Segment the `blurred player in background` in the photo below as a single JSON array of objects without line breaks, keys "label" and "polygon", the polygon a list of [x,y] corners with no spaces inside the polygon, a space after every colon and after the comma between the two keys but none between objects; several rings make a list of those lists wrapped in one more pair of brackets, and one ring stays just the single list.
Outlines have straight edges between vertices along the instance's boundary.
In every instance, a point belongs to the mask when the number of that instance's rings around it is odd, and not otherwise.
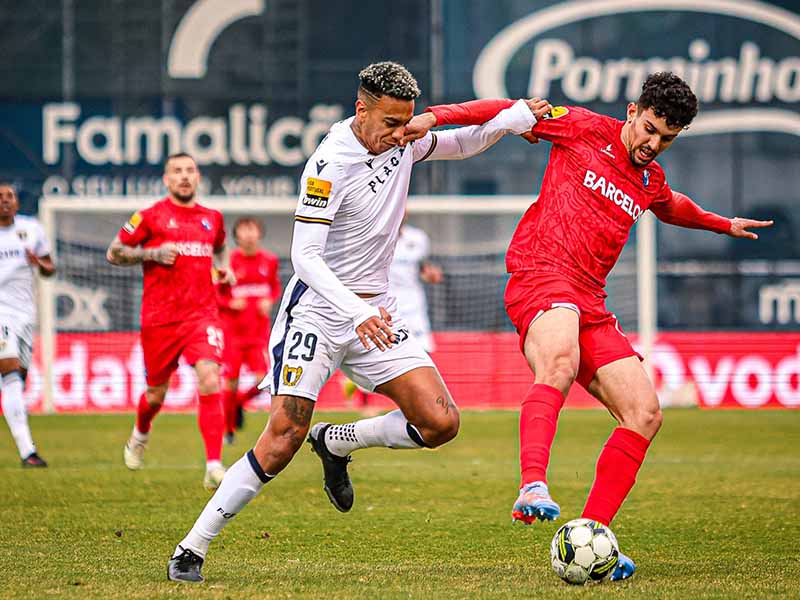
[{"label": "blurred player in background", "polygon": [[120,266],[142,265],[144,284],[141,311],[141,336],[147,387],[139,400],[136,420],[130,437],[124,448],[124,462],[130,470],[141,470],[153,419],[162,407],[171,376],[177,368],[180,355],[193,366],[198,380],[198,424],[205,446],[206,459],[205,488],[216,489],[225,473],[221,460],[224,420],[221,400],[219,367],[224,349],[224,337],[219,316],[212,272],[214,267],[221,283],[231,280],[229,273],[223,266],[225,259],[225,229],[221,212],[199,205],[195,197],[201,175],[194,160],[189,154],[181,153],[170,156],[166,161],[163,179],[169,195],[146,209],[133,214],[111,243],[107,252],[107,261]]},{"label": "blurred player in background", "polygon": [[55,272],[55,267],[51,259],[49,243],[41,226],[35,218],[16,215],[20,204],[15,190],[9,183],[0,183],[0,394],[2,398],[2,410],[20,455],[23,467],[46,467],[47,463],[39,456],[30,431],[26,406],[23,396],[23,386],[31,360],[36,313],[35,272],[44,277],[51,277]]},{"label": "blurred player in background", "polygon": [[347,469],[352,451],[372,447],[416,449],[441,446],[457,434],[461,417],[432,360],[397,315],[395,299],[388,293],[388,271],[405,210],[413,164],[429,159],[463,159],[483,151],[508,132],[527,132],[535,121],[532,111],[521,101],[482,126],[431,134],[408,146],[399,146],[420,90],[411,74],[403,66],[390,62],[372,64],[361,72],[355,116],[335,124],[306,164],[301,180],[291,251],[295,273],[285,290],[270,342],[273,361],[271,381],[272,411],[268,424],[253,449],[232,466],[220,486],[168,563],[168,578],[179,581],[202,582],[201,568],[210,543],[265,485],[289,464],[308,432],[319,391],[339,366],[358,384],[390,397],[400,408],[387,414],[342,425],[316,423],[307,441],[322,461],[326,492],[337,510],[349,512],[355,497]]},{"label": "blurred player in background", "polygon": [[408,224],[407,215],[402,224],[389,273],[389,291],[398,299],[398,313],[403,319],[411,332],[421,343],[423,347],[429,354],[434,351],[435,347],[432,335],[425,290],[422,283],[439,284],[443,281],[443,273],[440,267],[428,261],[430,250],[430,239],[426,232],[421,229]]},{"label": "blurred player in background", "polygon": [[[424,350],[430,354],[435,349],[431,328],[425,291],[422,283],[437,284],[443,282],[443,273],[441,268],[427,260],[430,252],[430,239],[422,229],[407,224],[407,213],[401,226],[393,259],[389,271],[389,291],[397,300],[397,311],[412,335],[419,340]],[[359,406],[362,414],[377,414],[376,410],[369,406],[369,392],[346,378],[343,385],[344,397]]]},{"label": "blurred player in background", "polygon": [[[263,227],[260,221],[251,217],[242,217],[233,226],[233,235],[238,247],[230,253],[230,268],[236,283],[223,283],[218,286],[218,299],[225,337],[225,346],[222,373],[225,384],[223,405],[225,416],[225,441],[233,444],[234,430],[242,427],[243,415],[243,404],[259,394],[257,383],[262,381],[268,370],[268,362],[266,357],[270,328],[270,317],[273,306],[280,295],[279,264],[277,256],[259,247],[264,235]],[[245,393],[239,394],[239,375],[243,364],[255,375],[255,382]]]},{"label": "blurred player in background", "polygon": [[[511,517],[526,522],[557,519],[561,510],[549,495],[546,474],[558,416],[572,382],[577,381],[606,406],[618,424],[599,455],[595,479],[581,516],[609,525],[632,487],[651,441],[658,431],[663,418],[653,386],[615,316],[606,310],[604,289],[607,276],[617,260],[636,220],[648,209],[666,223],[745,238],[758,238],[748,228],[770,226],[772,222],[738,218],[730,219],[703,210],[687,197],[671,190],[659,165],[654,161],[692,121],[699,109],[696,97],[686,83],[671,72],[649,75],[637,102],[628,104],[625,122],[576,107],[554,107],[525,135],[531,142],[540,137],[553,144],[538,200],[523,215],[507,252],[507,269],[511,274],[505,297],[507,311],[520,336],[520,346],[537,380],[521,403],[520,430],[521,489]],[[513,103],[508,100],[486,100],[431,108],[431,117],[422,116],[408,128],[412,138],[425,132],[427,125],[482,123]],[[636,570],[633,561],[622,553],[612,579],[626,579]]]}]

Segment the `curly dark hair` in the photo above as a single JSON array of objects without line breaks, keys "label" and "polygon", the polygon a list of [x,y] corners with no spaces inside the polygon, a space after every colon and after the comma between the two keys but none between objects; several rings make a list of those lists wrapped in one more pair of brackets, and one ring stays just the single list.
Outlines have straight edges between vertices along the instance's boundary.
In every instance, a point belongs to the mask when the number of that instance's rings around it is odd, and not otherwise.
[{"label": "curly dark hair", "polygon": [[640,111],[651,107],[657,117],[664,117],[669,128],[686,128],[698,113],[698,100],[687,83],[672,72],[658,72],[649,75],[643,85],[641,94],[637,102]]},{"label": "curly dark hair", "polygon": [[409,71],[401,64],[389,61],[370,64],[359,73],[360,89],[364,90],[367,94],[377,99],[385,95],[402,100],[414,100],[421,94],[417,81]]}]

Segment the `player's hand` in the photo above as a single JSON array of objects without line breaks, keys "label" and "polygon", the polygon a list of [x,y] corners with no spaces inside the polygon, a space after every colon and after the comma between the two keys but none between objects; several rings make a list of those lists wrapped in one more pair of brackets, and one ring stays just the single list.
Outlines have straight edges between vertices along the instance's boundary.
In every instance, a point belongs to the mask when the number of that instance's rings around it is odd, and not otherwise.
[{"label": "player's hand", "polygon": [[178,251],[176,244],[168,242],[155,249],[153,256],[154,261],[164,265],[173,265],[177,259]]},{"label": "player's hand", "polygon": [[530,143],[531,144],[536,144],[539,142],[539,138],[532,133],[532,131],[528,131],[520,135],[520,137],[524,139]]},{"label": "player's hand", "polygon": [[217,281],[217,283],[226,284],[232,286],[236,284],[236,278],[232,270],[223,268],[216,268],[215,270]]},{"label": "player's hand", "polygon": [[240,311],[245,309],[247,305],[247,300],[244,298],[235,298],[230,301],[229,306],[232,310]]},{"label": "player's hand", "polygon": [[420,276],[423,281],[430,284],[438,284],[442,282],[444,277],[442,269],[438,266],[430,263],[423,263],[420,272]]},{"label": "player's hand", "polygon": [[728,235],[733,237],[753,239],[754,240],[758,239],[758,235],[748,230],[748,228],[763,228],[773,226],[774,220],[762,221],[745,218],[736,217],[731,220],[731,226]]},{"label": "player's hand", "polygon": [[379,350],[383,352],[396,342],[396,337],[390,328],[391,324],[391,318],[387,311],[380,307],[381,318],[374,316],[367,319],[356,328],[356,332],[365,349],[370,350],[369,341],[372,341]]},{"label": "player's hand", "polygon": [[258,303],[258,308],[261,315],[266,317],[270,316],[273,307],[273,303],[270,299],[262,298]]},{"label": "player's hand", "polygon": [[398,144],[400,146],[404,146],[410,142],[424,137],[430,129],[436,126],[436,118],[433,113],[429,112],[414,116],[405,126],[404,134]]},{"label": "player's hand", "polygon": [[535,97],[525,101],[531,111],[535,117],[537,121],[542,120],[545,115],[553,109],[552,105],[546,99],[542,99]]}]

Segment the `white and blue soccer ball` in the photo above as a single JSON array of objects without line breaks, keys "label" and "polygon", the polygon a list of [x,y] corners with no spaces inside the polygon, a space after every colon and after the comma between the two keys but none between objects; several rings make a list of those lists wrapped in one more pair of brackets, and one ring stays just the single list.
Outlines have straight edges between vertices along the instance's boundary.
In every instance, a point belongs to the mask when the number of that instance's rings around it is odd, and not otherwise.
[{"label": "white and blue soccer ball", "polygon": [[618,561],[619,551],[617,540],[610,528],[594,520],[579,518],[566,523],[556,533],[551,543],[551,563],[554,571],[562,580],[575,585],[582,585],[588,581],[600,582],[607,579],[613,573]]}]

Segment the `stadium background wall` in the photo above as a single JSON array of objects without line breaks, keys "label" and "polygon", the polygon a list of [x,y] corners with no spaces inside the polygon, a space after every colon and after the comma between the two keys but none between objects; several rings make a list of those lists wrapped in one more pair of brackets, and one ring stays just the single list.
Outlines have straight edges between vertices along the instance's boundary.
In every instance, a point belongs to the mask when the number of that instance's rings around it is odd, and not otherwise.
[{"label": "stadium background wall", "polygon": [[[417,75],[424,93],[418,105],[493,95],[545,95],[557,104],[577,104],[620,117],[646,70],[674,68],[692,82],[702,102],[701,117],[662,161],[672,185],[718,213],[776,219],[776,225],[757,244],[661,225],[657,229],[657,326],[664,335],[711,332],[761,332],[761,338],[737,337],[734,356],[765,356],[794,335],[800,321],[800,122],[800,15],[795,2],[714,1],[594,2],[412,0],[402,3],[374,3],[366,15],[355,2],[339,2],[335,13],[321,0],[230,1],[225,23],[202,18],[203,0],[115,2],[111,11],[101,2],[32,3],[10,0],[1,9],[6,32],[0,54],[0,72],[6,84],[0,94],[0,178],[13,181],[20,189],[24,212],[34,213],[42,195],[64,195],[75,200],[125,195],[159,197],[163,156],[179,145],[197,154],[205,177],[206,195],[293,197],[302,164],[330,123],[351,113],[357,71],[371,61],[390,58],[404,63]],[[537,193],[547,156],[547,144],[532,147],[510,138],[468,163],[435,164],[419,169],[411,185],[415,194],[500,195]],[[445,293],[431,288],[434,328],[444,336],[470,331],[488,335],[509,331],[499,301],[479,318],[471,311],[468,287],[459,295],[451,284]],[[505,220],[491,228],[491,240],[482,239],[483,223],[459,222],[434,238],[434,255],[454,272],[465,268],[457,249],[476,255],[475,242],[490,243],[492,260],[499,260],[514,224]],[[81,264],[65,264],[58,281],[82,298],[99,302],[103,286],[79,273],[102,255],[107,239],[80,247]],[[617,284],[610,286],[611,302],[629,332],[639,328],[637,307],[631,306],[635,279],[623,275],[638,259],[632,247],[624,255]],[[114,335],[136,330],[136,297],[106,302]],[[273,226],[270,240],[287,270],[288,237]],[[61,321],[55,333],[73,336],[86,328]],[[798,389],[797,375],[779,383],[774,369],[770,385]],[[792,346],[777,359],[763,359],[774,366],[796,353]],[[61,255],[77,243],[65,237],[58,242]],[[490,289],[502,289],[502,272],[492,275]],[[374,23],[392,24],[392,37]],[[725,373],[711,370],[710,380]]]}]

